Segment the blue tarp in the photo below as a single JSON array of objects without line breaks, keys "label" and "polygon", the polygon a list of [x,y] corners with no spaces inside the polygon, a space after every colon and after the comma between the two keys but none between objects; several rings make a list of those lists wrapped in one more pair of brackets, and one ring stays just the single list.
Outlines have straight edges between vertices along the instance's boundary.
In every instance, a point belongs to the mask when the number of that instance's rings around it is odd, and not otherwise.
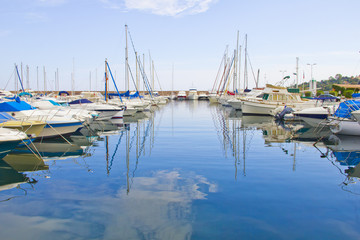
[{"label": "blue tarp", "polygon": [[9,113],[4,112],[0,112],[0,123],[5,122],[11,120],[17,120],[8,114]]},{"label": "blue tarp", "polygon": [[340,104],[337,110],[335,111],[334,116],[340,117],[343,118],[351,118],[351,112],[360,109],[360,101],[353,100],[349,100],[341,103]]},{"label": "blue tarp", "polygon": [[[141,97],[138,91],[133,94],[129,94],[131,93],[128,91],[127,92],[121,93],[120,94],[121,97],[126,97],[131,99],[136,98],[142,98],[142,95]],[[108,96],[110,99],[117,97],[119,97],[119,94],[115,93],[109,93]]]},{"label": "blue tarp", "polygon": [[354,93],[353,95],[352,93],[352,98],[360,98],[360,93]]},{"label": "blue tarp", "polygon": [[123,97],[129,97],[130,95],[130,91],[128,90],[127,92],[121,93],[120,94],[121,97],[125,96]]},{"label": "blue tarp", "polygon": [[337,160],[338,161],[340,162],[340,165],[347,165],[354,166],[360,163],[360,152],[336,152],[334,151],[333,153]]},{"label": "blue tarp", "polygon": [[22,92],[18,94],[19,97],[26,96],[30,96],[30,97],[34,96],[30,93],[26,92]]},{"label": "blue tarp", "polygon": [[58,95],[60,96],[64,94],[68,96],[71,95],[66,91],[60,91]]},{"label": "blue tarp", "polygon": [[0,103],[0,112],[14,112],[26,110],[31,110],[36,109],[36,108],[23,101],[18,101],[20,102],[14,101],[10,102],[6,102]]},{"label": "blue tarp", "polygon": [[316,97],[310,99],[325,101],[328,100],[338,100],[338,98],[334,96],[335,97],[329,97],[331,96],[327,97]]},{"label": "blue tarp", "polygon": [[70,106],[72,104],[81,104],[88,103],[92,103],[90,100],[86,99],[77,99],[79,100],[75,100],[71,102],[69,102]]}]

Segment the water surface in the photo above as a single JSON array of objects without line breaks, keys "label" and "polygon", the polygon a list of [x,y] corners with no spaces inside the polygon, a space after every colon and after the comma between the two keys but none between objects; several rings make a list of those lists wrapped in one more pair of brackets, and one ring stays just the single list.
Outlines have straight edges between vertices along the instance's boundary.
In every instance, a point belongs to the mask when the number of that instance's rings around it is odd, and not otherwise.
[{"label": "water surface", "polygon": [[[133,118],[126,118],[124,123],[100,122],[68,138],[69,142],[59,139],[36,142],[35,146],[43,157],[43,161],[37,158],[25,147],[17,148],[0,162],[0,212],[0,239],[256,239],[360,239],[359,223],[360,190],[358,185],[359,139],[354,137],[332,136],[325,130],[320,132],[303,125],[291,124],[280,126],[268,117],[242,116],[238,113],[204,101],[172,102],[151,112],[143,113]],[[314,145],[320,135],[324,137]]]}]

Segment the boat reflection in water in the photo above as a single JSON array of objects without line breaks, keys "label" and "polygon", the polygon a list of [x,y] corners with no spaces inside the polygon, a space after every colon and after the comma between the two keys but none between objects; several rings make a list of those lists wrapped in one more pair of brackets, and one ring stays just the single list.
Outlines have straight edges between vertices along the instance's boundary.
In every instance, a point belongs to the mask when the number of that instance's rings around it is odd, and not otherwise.
[{"label": "boat reflection in water", "polygon": [[328,158],[339,170],[346,178],[343,182],[342,188],[353,193],[353,189],[348,189],[352,186],[349,184],[359,182],[360,176],[360,137],[349,136],[345,135],[332,135],[324,142],[329,150],[324,156]]},{"label": "boat reflection in water", "polygon": [[[46,176],[48,172],[49,168],[40,157],[35,155],[31,153],[20,154],[10,153],[1,160],[0,161],[0,191],[7,190],[16,189],[8,194],[12,196],[4,196],[0,201],[7,201],[14,198],[21,196],[24,194],[26,195],[29,188],[21,185],[26,184],[30,184],[32,187],[29,189],[33,189],[33,184],[35,184],[39,181],[33,176],[36,171],[36,178],[42,175]],[[18,189],[21,190],[19,195]]]},{"label": "boat reflection in water", "polygon": [[20,173],[14,169],[8,164],[3,160],[0,160],[0,191],[7,190],[21,186],[19,185],[21,184],[26,183],[30,180],[29,179],[25,174]]}]

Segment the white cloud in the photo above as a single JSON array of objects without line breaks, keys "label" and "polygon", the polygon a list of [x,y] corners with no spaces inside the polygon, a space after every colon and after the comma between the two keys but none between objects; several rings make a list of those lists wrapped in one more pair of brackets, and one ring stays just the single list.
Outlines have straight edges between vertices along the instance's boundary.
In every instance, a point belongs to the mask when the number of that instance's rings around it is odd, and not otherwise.
[{"label": "white cloud", "polygon": [[118,9],[125,8],[127,10],[137,10],[151,13],[157,15],[168,16],[172,16],[191,15],[200,13],[205,12],[209,9],[210,5],[216,2],[218,0],[124,0],[124,7],[117,1],[111,0],[99,0],[106,4],[109,8]]}]

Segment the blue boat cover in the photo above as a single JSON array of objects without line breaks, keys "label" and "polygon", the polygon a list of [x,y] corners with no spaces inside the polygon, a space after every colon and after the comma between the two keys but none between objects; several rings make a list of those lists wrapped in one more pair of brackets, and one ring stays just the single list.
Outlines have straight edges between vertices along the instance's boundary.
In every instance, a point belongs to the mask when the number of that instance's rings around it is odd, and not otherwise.
[{"label": "blue boat cover", "polygon": [[88,103],[92,103],[90,100],[86,99],[77,99],[79,100],[75,100],[71,102],[69,102],[70,106],[72,104],[81,104]]},{"label": "blue boat cover", "polygon": [[125,97],[129,97],[130,95],[130,91],[129,90],[123,93],[120,93],[120,96],[123,97],[124,96]]},{"label": "blue boat cover", "polygon": [[59,95],[58,93],[59,96],[64,95],[65,95],[69,96],[70,94],[66,91],[59,91]]},{"label": "blue boat cover", "polygon": [[343,118],[351,118],[351,112],[360,109],[360,101],[352,100],[347,100],[347,101],[340,103],[340,104],[337,110],[335,111],[334,116],[340,117]]},{"label": "blue boat cover", "polygon": [[352,96],[352,98],[360,98],[360,93],[353,93]]},{"label": "blue boat cover", "polygon": [[314,97],[310,99],[319,100],[323,100],[321,101],[330,100],[337,100],[338,98],[334,96],[330,97],[332,96],[327,96],[323,97]]},{"label": "blue boat cover", "polygon": [[10,102],[4,102],[0,103],[0,112],[16,112],[26,110],[32,110],[37,109],[24,101],[12,101]]},{"label": "blue boat cover", "polygon": [[19,97],[26,96],[30,96],[30,97],[34,96],[30,93],[26,92],[22,92],[18,94]]},{"label": "blue boat cover", "polygon": [[12,117],[12,116],[5,112],[0,112],[0,123],[1,123],[11,120],[16,120],[16,119]]},{"label": "blue boat cover", "polygon": [[[120,93],[121,98],[122,97],[126,97],[131,99],[136,98],[142,98],[142,95],[141,97],[139,93],[137,90],[134,94],[130,94],[130,91],[126,91],[128,92]],[[115,97],[119,97],[119,94],[115,93],[110,93],[109,92],[108,97],[111,99]]]},{"label": "blue boat cover", "polygon": [[347,165],[354,166],[360,163],[360,152],[336,152],[334,151],[333,153],[337,160],[338,161],[340,162],[340,165]]}]

